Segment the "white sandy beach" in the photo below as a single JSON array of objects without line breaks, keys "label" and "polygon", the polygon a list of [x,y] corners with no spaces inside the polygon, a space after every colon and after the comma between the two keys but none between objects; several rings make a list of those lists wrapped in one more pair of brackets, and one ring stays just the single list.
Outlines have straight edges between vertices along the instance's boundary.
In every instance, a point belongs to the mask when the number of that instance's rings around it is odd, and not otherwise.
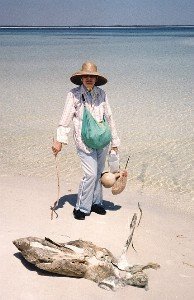
[{"label": "white sandy beach", "polygon": [[[56,199],[57,193],[56,179],[43,179],[30,177],[16,176],[14,177],[0,177],[1,195],[1,224],[0,228],[1,240],[0,256],[1,262],[0,299],[16,300],[33,299],[39,300],[54,299],[87,299],[130,299],[169,300],[180,299],[189,300],[193,299],[194,289],[193,283],[194,273],[194,244],[193,231],[194,225],[193,214],[178,213],[172,209],[162,207],[163,196],[159,194],[141,194],[131,189],[129,185],[123,193],[114,197],[109,190],[104,190],[105,206],[108,212],[104,217],[93,213],[83,221],[75,220],[72,215],[73,206],[75,202],[79,178],[75,178],[72,187],[67,188],[62,177],[61,186],[61,198],[58,211],[59,217],[51,221],[49,208]],[[48,237],[56,241],[61,242],[78,239],[88,240],[100,246],[106,247],[118,258],[128,235],[128,228],[132,217],[135,212],[140,213],[136,204],[140,202],[143,214],[140,226],[136,228],[133,241],[136,252],[130,246],[128,254],[128,259],[131,264],[145,264],[149,262],[156,262],[162,266],[157,270],[146,270],[149,277],[149,290],[128,286],[113,292],[107,291],[100,288],[94,282],[84,279],[69,278],[60,276],[54,276],[40,272],[22,259],[12,242],[15,239],[29,236]]]},{"label": "white sandy beach", "polygon": [[[125,29],[81,29],[16,30],[1,30],[0,65],[0,100],[1,104],[0,133],[1,146],[0,183],[0,235],[1,239],[0,256],[1,261],[0,284],[0,299],[7,300],[79,300],[112,300],[116,299],[149,300],[192,300],[194,293],[194,243],[193,230],[194,226],[193,185],[193,117],[192,112],[193,88],[193,28]],[[109,82],[105,87],[110,103],[121,142],[120,153],[121,168],[123,169],[130,154],[130,161],[128,167],[128,183],[124,193],[114,197],[109,189],[104,190],[104,197],[107,213],[104,217],[93,213],[83,221],[74,220],[72,213],[82,172],[73,141],[71,132],[69,144],[59,157],[61,185],[58,219],[50,220],[50,206],[57,200],[57,186],[55,170],[55,161],[51,151],[51,146],[62,111],[67,93],[73,86],[68,79],[86,59],[94,60],[99,67],[99,71],[107,75]],[[129,286],[112,292],[101,289],[93,281],[57,276],[40,271],[23,259],[11,241],[27,236],[48,237],[57,242],[62,242],[79,239],[87,240],[110,250],[116,257],[120,255],[128,235],[130,222],[135,211],[139,216],[138,201],[144,213],[140,225],[136,228],[133,239],[135,250],[130,246],[128,256],[129,264],[146,264],[153,261],[161,265],[160,270],[146,270],[149,277],[149,291]]]}]

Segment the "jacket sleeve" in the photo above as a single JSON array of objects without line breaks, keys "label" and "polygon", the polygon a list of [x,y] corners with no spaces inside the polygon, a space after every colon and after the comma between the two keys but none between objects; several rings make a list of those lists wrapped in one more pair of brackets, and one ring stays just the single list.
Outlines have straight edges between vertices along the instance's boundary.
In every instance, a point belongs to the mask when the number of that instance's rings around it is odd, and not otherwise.
[{"label": "jacket sleeve", "polygon": [[113,119],[112,113],[107,96],[105,93],[105,115],[109,124],[111,131],[112,137],[111,146],[114,147],[119,147],[120,145],[120,140],[117,133],[114,120]]},{"label": "jacket sleeve", "polygon": [[61,119],[59,123],[59,127],[57,129],[57,141],[66,144],[68,144],[68,134],[70,131],[70,127],[69,127],[71,120],[72,120],[75,113],[74,96],[72,92],[68,92],[66,100],[65,105]]}]

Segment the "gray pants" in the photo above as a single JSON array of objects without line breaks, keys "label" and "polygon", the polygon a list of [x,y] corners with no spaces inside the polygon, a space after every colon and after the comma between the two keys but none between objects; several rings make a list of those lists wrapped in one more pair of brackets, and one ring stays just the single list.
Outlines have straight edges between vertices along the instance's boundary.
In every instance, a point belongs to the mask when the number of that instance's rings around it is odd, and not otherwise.
[{"label": "gray pants", "polygon": [[94,150],[90,153],[86,153],[78,149],[77,150],[79,156],[81,160],[82,170],[83,168],[84,176],[79,187],[77,201],[76,205],[76,209],[81,211],[87,214],[89,214],[91,210],[91,207],[93,204],[102,205],[102,186],[100,180],[101,174],[104,169],[106,157],[108,150],[108,146],[100,150]]}]

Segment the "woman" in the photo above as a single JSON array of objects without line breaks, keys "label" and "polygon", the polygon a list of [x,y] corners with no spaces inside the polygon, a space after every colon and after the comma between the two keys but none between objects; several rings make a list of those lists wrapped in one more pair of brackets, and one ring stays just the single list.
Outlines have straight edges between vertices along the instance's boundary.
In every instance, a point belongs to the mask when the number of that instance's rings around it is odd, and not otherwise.
[{"label": "woman", "polygon": [[104,117],[105,117],[109,125],[111,132],[111,139],[110,144],[111,148],[118,152],[118,147],[120,143],[116,130],[108,100],[104,91],[98,87],[107,83],[107,79],[98,73],[97,67],[94,63],[87,61],[82,65],[82,69],[71,76],[70,81],[79,86],[73,89],[68,93],[62,117],[57,130],[57,139],[54,141],[52,149],[55,156],[62,148],[62,144],[68,144],[68,139],[67,135],[70,130],[69,125],[72,119],[73,120],[74,126],[74,138],[79,158],[80,157],[83,170],[84,176],[80,184],[78,194],[76,206],[73,211],[74,218],[80,220],[84,220],[86,215],[88,215],[92,212],[103,215],[106,214],[102,201],[102,186],[100,180],[101,174],[104,168],[106,157],[108,151],[109,145],[99,150],[88,148],[84,143],[81,136],[83,112],[85,105],[97,122],[102,122]]}]

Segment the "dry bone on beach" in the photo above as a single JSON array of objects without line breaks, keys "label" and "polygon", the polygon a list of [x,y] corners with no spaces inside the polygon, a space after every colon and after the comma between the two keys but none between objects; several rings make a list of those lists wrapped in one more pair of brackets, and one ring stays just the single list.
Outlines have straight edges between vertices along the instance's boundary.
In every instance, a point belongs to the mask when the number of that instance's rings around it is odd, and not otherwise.
[{"label": "dry bone on beach", "polygon": [[148,289],[148,277],[144,270],[150,268],[156,269],[160,266],[155,263],[149,263],[145,265],[137,265],[131,266],[127,261],[126,254],[129,246],[132,241],[132,237],[137,223],[137,216],[135,213],[130,225],[130,234],[123,249],[120,258],[116,259],[110,251],[104,248],[94,245],[92,242],[80,240],[71,241],[67,243],[57,243],[48,238],[43,239],[34,237],[21,238],[13,241],[13,243],[22,254],[23,257],[29,262],[33,264],[40,269],[53,273],[71,277],[84,278],[91,280],[97,283],[99,287],[109,290],[115,290],[120,287],[131,285]]}]

